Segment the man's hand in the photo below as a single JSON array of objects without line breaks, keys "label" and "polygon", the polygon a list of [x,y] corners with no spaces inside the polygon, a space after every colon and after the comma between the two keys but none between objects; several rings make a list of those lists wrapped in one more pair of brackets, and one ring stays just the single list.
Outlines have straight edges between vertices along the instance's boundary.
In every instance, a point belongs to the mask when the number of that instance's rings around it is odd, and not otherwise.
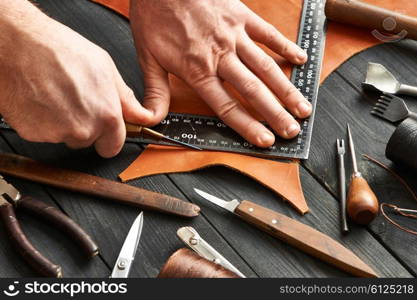
[{"label": "man's hand", "polygon": [[132,91],[126,86],[110,56],[103,50],[67,27],[49,18],[25,0],[1,0],[0,7],[0,112],[8,123],[15,129],[22,138],[37,142],[66,143],[69,147],[78,148],[94,145],[98,153],[104,157],[115,156],[121,149],[125,140],[125,131],[124,120],[134,123],[145,124],[151,120],[152,113],[143,108],[135,98]]},{"label": "man's hand", "polygon": [[186,81],[228,125],[234,129],[250,142],[261,147],[271,146],[275,140],[273,134],[246,111],[239,102],[232,98],[223,87],[222,80],[227,81],[264,117],[277,134],[285,138],[294,138],[301,128],[290,113],[300,118],[308,117],[311,112],[311,105],[291,83],[273,59],[257,46],[254,41],[262,43],[278,54],[297,64],[305,63],[307,56],[297,45],[287,39],[271,25],[263,20],[238,0],[207,0],[203,1],[189,0],[131,0],[130,18],[145,82],[145,91],[144,106],[153,112],[152,123],[158,123],[166,116],[170,100],[168,81],[168,73],[172,73]]}]

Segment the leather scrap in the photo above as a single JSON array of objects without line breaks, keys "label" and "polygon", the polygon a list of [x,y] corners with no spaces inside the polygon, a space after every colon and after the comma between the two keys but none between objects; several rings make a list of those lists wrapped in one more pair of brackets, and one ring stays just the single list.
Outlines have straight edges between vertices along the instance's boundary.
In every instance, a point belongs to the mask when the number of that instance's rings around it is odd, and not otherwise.
[{"label": "leather scrap", "polygon": [[[149,145],[146,150],[123,172],[119,176],[123,182],[138,177],[137,174],[141,177],[146,176],[160,174],[162,169],[164,173],[188,172],[211,166],[216,166],[221,165],[233,169],[250,177],[276,192],[287,201],[301,214],[308,212],[308,208],[302,191],[302,187],[299,178],[299,164],[295,161],[286,163],[262,159],[245,155],[215,151],[205,151],[204,155],[201,155],[200,151],[189,150],[175,147],[165,146]],[[165,160],[175,156],[169,163]]]},{"label": "leather scrap", "polygon": [[[294,172],[295,165],[298,169],[298,162],[283,165],[269,160],[244,156],[233,153],[201,151],[190,155],[191,151],[175,148],[168,151],[163,146],[151,146],[146,149],[120,176],[124,181],[149,175],[173,172],[183,172],[211,165],[224,165],[237,170],[249,176],[268,187],[285,198],[301,213],[306,213],[308,209],[300,185],[299,172]],[[382,42],[373,36],[370,30],[362,29],[329,22],[323,66],[321,76],[321,82],[342,63],[355,54]],[[242,0],[246,5],[274,26],[291,40],[296,42],[303,0],[283,0],[279,1],[261,0]],[[170,78],[171,94],[170,112],[188,113],[204,115],[215,115],[212,111],[189,86],[180,79],[171,74]],[[366,2],[402,13],[416,16],[415,2],[407,0],[366,0]],[[129,0],[91,0],[113,9],[125,17],[129,17]],[[261,45],[261,47],[277,61],[289,77],[292,67],[280,57]],[[246,101],[239,96],[227,83],[226,87],[231,94],[242,102],[249,112],[260,119],[255,112],[246,105]],[[271,183],[266,179],[278,178],[279,173],[280,178]],[[278,181],[288,182],[286,186],[278,183]],[[209,161],[206,156],[212,157]]]}]

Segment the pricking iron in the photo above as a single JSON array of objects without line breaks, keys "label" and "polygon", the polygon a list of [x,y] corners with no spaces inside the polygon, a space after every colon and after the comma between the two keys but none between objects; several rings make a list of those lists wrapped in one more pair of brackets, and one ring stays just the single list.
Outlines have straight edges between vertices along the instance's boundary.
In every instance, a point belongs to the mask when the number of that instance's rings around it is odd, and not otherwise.
[{"label": "pricking iron", "polygon": [[220,265],[225,268],[233,272],[243,278],[247,277],[244,275],[225,258],[217,251],[211,246],[203,239],[201,237],[195,229],[191,227],[183,227],[177,230],[177,234],[180,239],[189,247],[199,255],[204,258],[215,263]]}]

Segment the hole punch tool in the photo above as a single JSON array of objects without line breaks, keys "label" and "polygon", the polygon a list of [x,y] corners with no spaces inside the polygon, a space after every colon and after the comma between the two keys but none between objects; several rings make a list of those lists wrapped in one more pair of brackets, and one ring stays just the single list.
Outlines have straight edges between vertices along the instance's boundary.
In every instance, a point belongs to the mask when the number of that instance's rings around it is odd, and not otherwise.
[{"label": "hole punch tool", "polygon": [[390,122],[395,123],[405,120],[407,118],[412,118],[417,121],[417,114],[411,111],[410,110],[403,99],[399,97],[386,93],[380,97],[370,113]]},{"label": "hole punch tool", "polygon": [[368,65],[366,78],[362,85],[365,88],[391,94],[401,94],[413,96],[417,96],[417,87],[404,84],[398,81],[391,72],[388,71],[383,65],[375,63],[369,63]]},{"label": "hole punch tool", "polygon": [[0,218],[5,226],[8,235],[16,251],[22,256],[24,260],[43,276],[60,278],[63,275],[61,266],[54,264],[41,254],[32,244],[28,239],[22,230],[15,214],[15,210],[21,210],[43,219],[62,231],[75,240],[89,257],[93,257],[99,253],[98,247],[89,235],[76,223],[58,209],[45,203],[28,196],[23,196],[14,186],[10,184],[0,175]]}]

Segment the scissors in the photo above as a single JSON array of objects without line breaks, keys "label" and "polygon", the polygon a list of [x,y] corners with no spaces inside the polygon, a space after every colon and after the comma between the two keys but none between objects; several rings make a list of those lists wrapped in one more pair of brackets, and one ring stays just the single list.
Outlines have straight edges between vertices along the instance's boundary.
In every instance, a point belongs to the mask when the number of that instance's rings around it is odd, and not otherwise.
[{"label": "scissors", "polygon": [[137,217],[133,223],[125,240],[112,272],[110,278],[128,278],[133,262],[135,258],[140,238],[142,232],[143,222],[143,211]]},{"label": "scissors", "polygon": [[21,210],[29,213],[48,222],[52,225],[65,233],[79,244],[89,257],[93,257],[99,253],[98,247],[89,235],[77,224],[73,220],[56,208],[29,196],[24,196],[14,186],[10,184],[0,175],[0,218],[4,225],[8,236],[17,252],[22,256],[24,260],[36,270],[40,274],[47,277],[62,277],[62,270],[61,266],[54,264],[41,254],[32,244],[27,238],[20,226],[15,214],[15,210],[19,211]]}]

